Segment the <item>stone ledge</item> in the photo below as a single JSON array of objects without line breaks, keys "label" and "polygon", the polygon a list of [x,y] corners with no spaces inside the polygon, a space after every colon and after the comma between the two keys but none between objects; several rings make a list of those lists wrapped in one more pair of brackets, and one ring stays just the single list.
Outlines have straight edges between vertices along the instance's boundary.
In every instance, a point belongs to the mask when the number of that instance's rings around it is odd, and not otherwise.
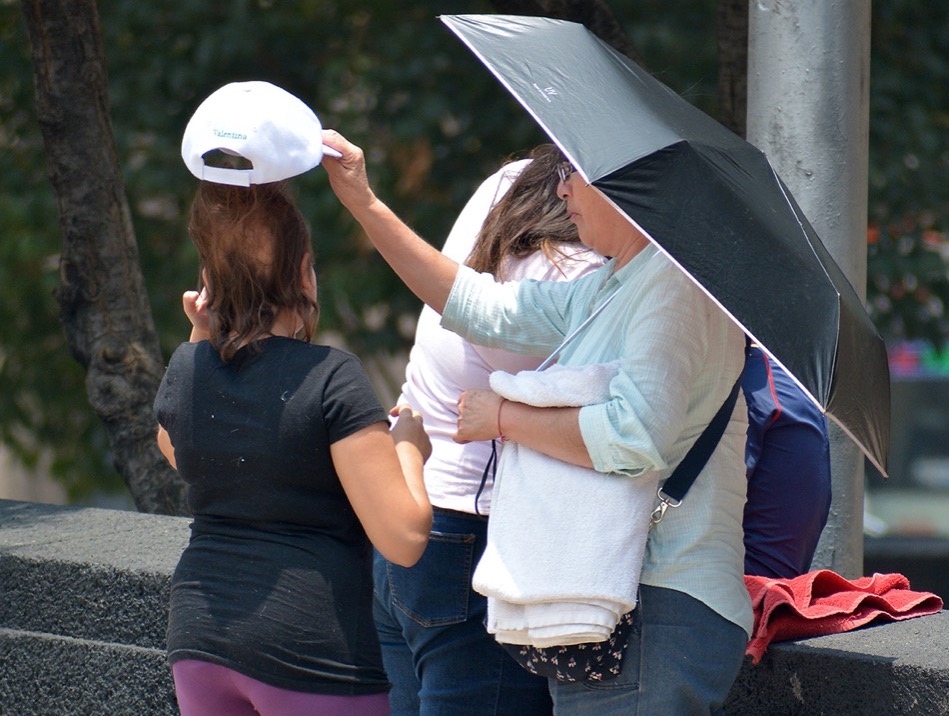
[{"label": "stone ledge", "polygon": [[163,649],[150,649],[0,628],[0,662],[3,666],[3,676],[0,680],[0,713],[13,715],[38,714],[45,716],[75,716],[83,714],[106,714],[114,716],[175,716],[179,714],[174,694],[173,682]]},{"label": "stone ledge", "polygon": [[0,601],[0,627],[164,650],[170,577],[189,537],[188,519],[91,508],[75,508],[6,501],[0,501],[0,583],[3,592]]},{"label": "stone ledge", "polygon": [[188,518],[151,515],[128,511],[94,508],[72,507],[5,500],[0,500],[0,555],[11,555],[87,565],[97,565],[139,573],[171,574],[189,537]]},{"label": "stone ledge", "polygon": [[[0,687],[0,714],[42,713],[46,716],[85,714],[177,714],[170,671],[163,652],[169,578],[189,537],[188,519],[100,509],[65,507],[0,500],[0,663],[4,664]],[[936,615],[867,627],[846,633],[772,645],[759,666],[746,662],[725,708],[728,716],[879,716],[884,714],[949,716],[949,611]]]},{"label": "stone ledge", "polygon": [[92,565],[82,565],[49,559],[37,560],[3,554],[0,558],[0,582],[3,586],[3,597],[0,603],[0,625],[7,628],[150,648],[164,649],[169,593],[169,579],[167,575],[139,574]]},{"label": "stone ledge", "polygon": [[907,716],[938,716],[949,713],[949,612],[943,611],[934,615],[869,626],[848,632],[790,642],[773,643],[759,665],[755,666],[748,659],[731,693],[725,712],[737,716],[835,716],[839,715],[870,716],[894,715]]}]

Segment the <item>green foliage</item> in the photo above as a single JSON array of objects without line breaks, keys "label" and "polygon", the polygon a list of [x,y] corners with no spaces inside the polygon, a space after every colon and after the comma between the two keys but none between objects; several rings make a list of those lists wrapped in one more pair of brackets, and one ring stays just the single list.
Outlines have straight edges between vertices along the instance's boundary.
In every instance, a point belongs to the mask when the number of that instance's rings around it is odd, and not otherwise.
[{"label": "green foliage", "polygon": [[868,269],[868,296],[871,314],[882,331],[892,338],[927,338],[941,351],[949,334],[949,318],[945,315],[949,299],[949,181],[949,51],[949,8],[945,4],[925,5],[909,0],[889,0],[873,4],[872,80],[870,86],[870,217]]},{"label": "green foliage", "polygon": [[[264,78],[288,89],[314,107],[325,126],[337,128],[365,149],[373,184],[394,209],[434,243],[439,244],[476,183],[508,155],[543,141],[540,131],[436,17],[441,13],[492,11],[486,2],[355,3],[338,1],[145,3],[117,0],[99,7],[108,68],[113,127],[150,300],[166,357],[189,332],[179,297],[196,282],[196,257],[186,232],[185,217],[195,182],[179,158],[180,136],[193,110],[211,91],[230,81]],[[0,246],[0,324],[0,438],[29,463],[52,448],[56,473],[77,501],[100,489],[115,489],[122,484],[109,463],[105,434],[86,399],[82,371],[67,351],[53,293],[57,285],[60,237],[55,199],[47,182],[42,142],[36,122],[28,41],[18,3],[0,1]],[[320,169],[295,180],[300,201],[313,229],[322,310],[321,329],[343,335],[350,349],[366,355],[393,351],[410,343],[419,304],[369,246],[331,192]]]},{"label": "green foliage", "polygon": [[[380,196],[425,237],[439,245],[469,193],[503,159],[545,139],[533,122],[436,16],[440,14],[494,12],[487,0],[410,2],[322,0],[234,0],[228,3],[117,0],[99,5],[108,68],[114,132],[152,308],[166,357],[189,330],[179,302],[182,291],[195,285],[196,259],[185,229],[185,215],[195,182],[179,158],[180,137],[189,116],[204,97],[226,82],[253,79],[270,80],[308,101],[327,127],[336,128],[366,150],[370,177]],[[59,226],[35,115],[29,46],[18,2],[0,0],[0,396],[0,438],[29,462],[51,447],[56,471],[78,501],[95,489],[115,489],[121,481],[110,465],[104,432],[87,402],[81,369],[67,353],[53,293],[58,282]],[[875,1],[871,94],[871,217],[882,227],[901,227],[902,233],[885,230],[871,252],[872,300],[879,326],[895,333],[942,335],[944,318],[919,321],[919,306],[935,307],[932,296],[947,302],[945,263],[922,239],[934,230],[945,242],[947,35],[946,7],[907,0]],[[322,312],[321,329],[338,333],[361,355],[383,355],[408,345],[419,305],[366,242],[331,192],[319,168],[296,180],[299,198],[313,229]],[[713,116],[716,108],[715,7],[713,0],[686,0],[673,6],[659,0],[611,4],[652,73]],[[890,288],[911,274],[917,278],[906,314]],[[919,240],[906,252],[905,235]]]},{"label": "green foliage", "polygon": [[641,0],[628,9],[619,10],[623,3],[613,3],[615,13],[623,23],[632,42],[642,56],[645,66],[654,76],[708,114],[715,118],[718,104],[717,85],[716,2],[708,0],[692,0],[676,3],[674,8],[665,0]]},{"label": "green foliage", "polygon": [[935,216],[927,207],[918,212],[908,210],[900,221],[891,221],[883,226],[871,222],[868,232],[868,301],[871,315],[881,332],[891,340],[921,338],[928,340],[937,351],[944,350],[949,331],[945,308],[949,303],[949,274],[946,267],[949,262],[949,236],[945,230],[936,230]]},{"label": "green foliage", "polygon": [[868,299],[872,317],[882,332],[889,338],[926,338],[940,351],[949,336],[949,270],[949,63],[949,6],[942,3],[923,4],[909,0],[888,0],[874,3],[871,61],[870,125]]},{"label": "green foliage", "polygon": [[[253,78],[269,80],[302,97],[315,108],[325,126],[337,128],[365,149],[373,182],[407,221],[436,243],[444,234],[476,178],[512,150],[527,147],[541,136],[526,117],[511,118],[515,110],[436,18],[435,3],[396,4],[384,3],[305,2],[285,4],[257,2],[233,3],[225,13],[217,3],[197,2],[162,12],[145,4],[130,2],[112,4],[103,19],[108,54],[116,136],[134,212],[135,223],[165,349],[171,350],[186,328],[179,304],[182,278],[195,261],[181,221],[194,183],[178,156],[179,137],[192,111],[204,97],[223,83]],[[398,316],[419,310],[416,302],[358,236],[318,170],[297,180],[301,203],[312,224],[317,252],[324,328],[341,331],[356,351],[390,348],[408,339]],[[366,310],[385,319],[366,325]],[[484,151],[484,141],[490,141],[494,151]],[[439,11],[451,11],[439,2]]]}]

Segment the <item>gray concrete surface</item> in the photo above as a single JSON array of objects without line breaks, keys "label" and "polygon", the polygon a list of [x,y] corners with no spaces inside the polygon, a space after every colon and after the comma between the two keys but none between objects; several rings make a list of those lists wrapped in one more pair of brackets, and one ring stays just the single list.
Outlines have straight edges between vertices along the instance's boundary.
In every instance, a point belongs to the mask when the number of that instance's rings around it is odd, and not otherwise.
[{"label": "gray concrete surface", "polygon": [[161,716],[178,714],[171,676],[165,659],[164,640],[170,576],[189,537],[189,519],[146,515],[124,511],[66,507],[0,500],[0,716],[83,716],[87,715]]},{"label": "gray concrete surface", "polygon": [[746,663],[726,705],[726,713],[739,716],[938,716],[949,714],[949,612],[943,611],[935,615],[870,626],[849,632],[772,645],[759,665]]},{"label": "gray concrete surface", "polygon": [[126,716],[176,716],[178,712],[172,680],[165,659],[164,650],[0,628],[0,662],[2,669],[0,680],[0,714],[7,716],[79,716],[105,715]]},{"label": "gray concrete surface", "polygon": [[[169,670],[163,653],[169,578],[188,539],[188,519],[109,510],[66,507],[0,500],[0,716],[73,716],[98,715],[174,716],[178,714]],[[881,716],[890,715],[949,716],[949,611],[932,616],[874,626],[847,633],[773,645],[758,667],[747,661],[726,707],[728,716]]]}]

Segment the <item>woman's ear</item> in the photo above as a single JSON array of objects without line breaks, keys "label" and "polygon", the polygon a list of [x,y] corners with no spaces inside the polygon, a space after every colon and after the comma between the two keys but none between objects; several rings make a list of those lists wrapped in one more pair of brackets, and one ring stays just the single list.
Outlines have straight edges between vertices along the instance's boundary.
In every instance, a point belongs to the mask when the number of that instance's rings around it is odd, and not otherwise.
[{"label": "woman's ear", "polygon": [[301,263],[301,278],[303,287],[307,292],[315,295],[316,291],[316,283],[315,270],[311,254],[307,253],[304,257]]}]

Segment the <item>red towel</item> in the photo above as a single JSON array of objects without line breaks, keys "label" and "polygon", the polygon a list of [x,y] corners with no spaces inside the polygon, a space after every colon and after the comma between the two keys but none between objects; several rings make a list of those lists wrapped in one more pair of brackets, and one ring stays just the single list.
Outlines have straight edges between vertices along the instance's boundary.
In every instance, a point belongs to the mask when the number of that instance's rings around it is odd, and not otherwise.
[{"label": "red towel", "polygon": [[935,613],[941,610],[944,601],[933,593],[909,591],[909,580],[901,574],[876,574],[850,581],[829,570],[816,570],[791,579],[761,577],[745,575],[745,583],[751,596],[755,620],[753,634],[746,651],[757,664],[771,642],[845,632],[875,621],[896,621]]}]

